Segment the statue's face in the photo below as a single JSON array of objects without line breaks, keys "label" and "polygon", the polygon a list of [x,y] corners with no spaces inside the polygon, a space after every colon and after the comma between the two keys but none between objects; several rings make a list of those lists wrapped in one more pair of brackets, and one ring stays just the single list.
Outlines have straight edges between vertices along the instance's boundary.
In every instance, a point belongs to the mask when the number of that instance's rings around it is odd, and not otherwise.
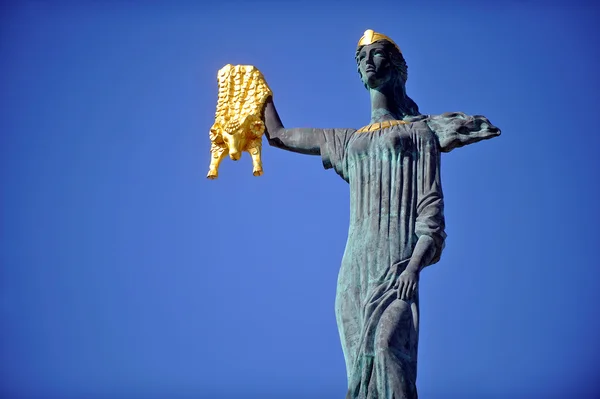
[{"label": "statue's face", "polygon": [[359,68],[363,81],[369,89],[380,89],[392,81],[393,75],[393,66],[385,48],[383,44],[378,42],[364,46],[360,51],[357,58]]}]

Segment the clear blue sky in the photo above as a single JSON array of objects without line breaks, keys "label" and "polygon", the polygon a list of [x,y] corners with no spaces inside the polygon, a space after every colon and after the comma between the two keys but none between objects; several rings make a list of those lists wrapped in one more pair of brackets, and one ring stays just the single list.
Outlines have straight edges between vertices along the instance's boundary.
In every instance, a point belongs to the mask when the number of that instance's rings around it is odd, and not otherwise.
[{"label": "clear blue sky", "polygon": [[509,1],[479,2],[387,1],[340,4],[323,0],[296,2],[223,2],[218,6],[179,2],[148,5],[116,1],[3,3],[0,23],[0,176],[1,182],[0,393],[3,398],[173,398],[290,398],[344,398],[346,375],[334,314],[336,280],[348,230],[348,185],[331,170],[323,170],[320,159],[264,147],[264,177],[253,177],[247,153],[237,164],[226,158],[217,181],[206,180],[209,161],[208,130],[213,121],[217,96],[216,71],[227,63],[255,65],[265,74],[286,127],[361,127],[369,122],[369,98],[358,77],[353,57],[357,41],[368,27],[387,34],[401,46],[409,66],[408,93],[426,114],[454,111],[485,115],[504,132],[501,137],[443,154],[442,166],[448,239],[442,261],[421,273],[421,324],[418,385],[421,399],[468,398],[592,398],[600,396],[600,262],[598,253],[600,144],[598,114],[600,101],[598,7],[575,1]]}]

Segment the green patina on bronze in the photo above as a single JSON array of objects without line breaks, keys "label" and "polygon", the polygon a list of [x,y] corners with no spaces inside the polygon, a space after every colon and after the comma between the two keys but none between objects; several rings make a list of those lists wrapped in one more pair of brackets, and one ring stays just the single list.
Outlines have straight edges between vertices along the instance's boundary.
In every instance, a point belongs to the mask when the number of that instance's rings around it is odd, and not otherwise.
[{"label": "green patina on bronze", "polygon": [[500,135],[500,131],[484,117],[453,113],[438,115],[421,115],[416,103],[405,94],[406,64],[397,46],[387,40],[380,40],[357,48],[356,59],[361,79],[371,96],[371,123],[403,119],[406,123],[361,133],[354,129],[284,128],[272,101],[268,101],[265,108],[266,135],[271,145],[294,152],[321,156],[324,167],[334,169],[350,186],[350,223],[347,243],[339,274],[335,308],[340,337],[346,362],[348,381],[347,399],[368,399],[417,398],[416,384],[419,319],[418,283],[420,270],[440,260],[445,238],[444,204],[440,173],[440,153]]}]

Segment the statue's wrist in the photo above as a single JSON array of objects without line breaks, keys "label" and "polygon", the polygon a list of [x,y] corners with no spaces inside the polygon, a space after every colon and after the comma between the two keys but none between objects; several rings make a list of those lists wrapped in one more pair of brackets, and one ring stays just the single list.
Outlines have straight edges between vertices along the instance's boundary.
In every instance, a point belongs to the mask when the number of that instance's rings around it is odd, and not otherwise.
[{"label": "statue's wrist", "polygon": [[405,271],[407,273],[412,273],[419,274],[420,270],[420,268],[417,264],[409,263],[406,268]]}]

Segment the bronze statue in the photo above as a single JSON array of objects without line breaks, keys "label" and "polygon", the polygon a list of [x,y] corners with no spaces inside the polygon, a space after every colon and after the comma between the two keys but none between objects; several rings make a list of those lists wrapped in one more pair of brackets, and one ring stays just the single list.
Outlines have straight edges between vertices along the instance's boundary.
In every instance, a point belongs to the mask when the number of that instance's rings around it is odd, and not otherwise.
[{"label": "bronze statue", "polygon": [[371,100],[371,119],[369,124],[358,129],[346,128],[323,129],[311,128],[284,128],[271,97],[266,100],[263,114],[269,145],[298,153],[321,156],[324,167],[334,169],[350,186],[350,223],[348,239],[338,279],[335,308],[338,327],[346,363],[348,382],[347,399],[417,398],[416,382],[419,321],[418,283],[421,269],[439,261],[444,246],[445,236],[444,205],[440,173],[440,157],[442,152],[501,135],[500,131],[483,116],[469,116],[462,113],[448,113],[440,115],[425,115],[420,113],[417,104],[406,94],[407,66],[399,47],[387,36],[368,29],[359,40],[355,56],[361,80],[369,92]]}]

